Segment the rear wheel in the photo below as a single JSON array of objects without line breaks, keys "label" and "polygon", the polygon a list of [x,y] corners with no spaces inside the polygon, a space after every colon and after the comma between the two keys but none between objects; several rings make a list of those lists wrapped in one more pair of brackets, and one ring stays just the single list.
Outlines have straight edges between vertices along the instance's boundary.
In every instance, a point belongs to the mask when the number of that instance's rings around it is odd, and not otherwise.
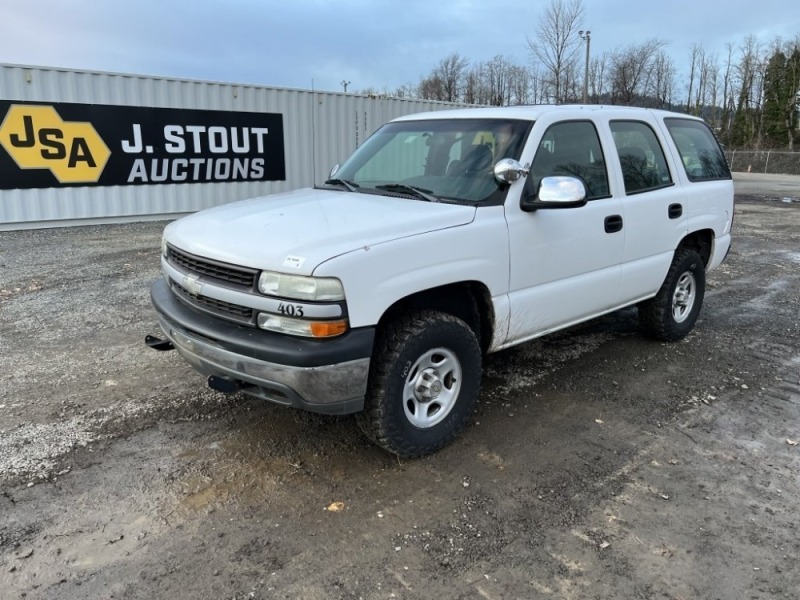
[{"label": "rear wheel", "polygon": [[705,283],[705,265],[696,251],[686,248],[677,251],[664,282],[655,297],[639,305],[639,318],[644,331],[650,336],[663,341],[676,341],[686,336],[693,328],[700,311],[704,297]]},{"label": "rear wheel", "polygon": [[358,417],[359,424],[368,437],[388,451],[403,457],[415,457],[432,453],[451,442],[463,428],[472,412],[479,392],[482,359],[479,344],[473,331],[461,319],[445,313],[424,310],[406,313],[396,318],[383,328],[371,366],[369,388],[364,411]]}]

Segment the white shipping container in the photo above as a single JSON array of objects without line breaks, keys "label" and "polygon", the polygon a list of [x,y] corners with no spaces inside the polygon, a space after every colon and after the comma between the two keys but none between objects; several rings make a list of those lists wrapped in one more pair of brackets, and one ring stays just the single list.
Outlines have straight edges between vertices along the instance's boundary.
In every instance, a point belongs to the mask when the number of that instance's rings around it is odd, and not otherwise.
[{"label": "white shipping container", "polygon": [[[0,102],[67,103],[257,113],[276,113],[282,115],[285,170],[285,180],[200,183],[50,187],[27,189],[0,189],[0,230],[49,227],[78,224],[163,219],[242,199],[311,186],[324,180],[333,164],[340,163],[383,123],[398,116],[459,106],[451,103],[233,84],[122,74],[0,64]],[[120,148],[110,147],[110,153],[121,152]],[[6,148],[0,147],[0,154],[6,154]]]}]

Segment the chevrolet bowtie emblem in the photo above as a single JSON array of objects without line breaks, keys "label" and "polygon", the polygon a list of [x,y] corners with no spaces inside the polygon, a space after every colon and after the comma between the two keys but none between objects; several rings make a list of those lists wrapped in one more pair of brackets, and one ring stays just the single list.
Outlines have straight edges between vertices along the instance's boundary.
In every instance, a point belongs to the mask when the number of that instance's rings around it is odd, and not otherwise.
[{"label": "chevrolet bowtie emblem", "polygon": [[202,285],[199,280],[199,277],[192,275],[185,275],[182,280],[182,287],[192,295],[196,296],[200,294],[202,287]]}]

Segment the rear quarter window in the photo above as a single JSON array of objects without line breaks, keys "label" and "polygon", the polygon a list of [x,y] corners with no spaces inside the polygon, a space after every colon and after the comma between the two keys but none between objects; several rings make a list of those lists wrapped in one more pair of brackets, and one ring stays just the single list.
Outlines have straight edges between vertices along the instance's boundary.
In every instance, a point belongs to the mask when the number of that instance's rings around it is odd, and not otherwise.
[{"label": "rear quarter window", "polygon": [[667,118],[665,124],[679,152],[684,169],[691,182],[726,179],[730,179],[731,175],[729,167],[723,152],[713,133],[707,125],[699,121],[676,118]]}]

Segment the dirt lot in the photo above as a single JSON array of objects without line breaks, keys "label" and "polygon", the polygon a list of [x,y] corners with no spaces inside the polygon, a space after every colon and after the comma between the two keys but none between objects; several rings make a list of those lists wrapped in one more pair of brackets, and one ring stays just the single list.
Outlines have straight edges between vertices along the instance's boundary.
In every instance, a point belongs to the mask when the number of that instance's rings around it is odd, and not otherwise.
[{"label": "dirt lot", "polygon": [[158,276],[159,223],[0,233],[0,597],[5,598],[277,598],[340,599],[661,598],[670,599],[797,598],[800,575],[800,403],[800,202],[783,202],[781,192],[738,196],[734,246],[726,263],[710,276],[706,303],[695,331],[680,344],[660,344],[641,338],[631,309],[489,358],[479,405],[471,424],[452,446],[427,459],[400,462],[366,443],[350,418],[327,418],[209,391],[175,353],[157,353],[143,347],[144,334],[158,332],[148,296],[148,283]]}]

